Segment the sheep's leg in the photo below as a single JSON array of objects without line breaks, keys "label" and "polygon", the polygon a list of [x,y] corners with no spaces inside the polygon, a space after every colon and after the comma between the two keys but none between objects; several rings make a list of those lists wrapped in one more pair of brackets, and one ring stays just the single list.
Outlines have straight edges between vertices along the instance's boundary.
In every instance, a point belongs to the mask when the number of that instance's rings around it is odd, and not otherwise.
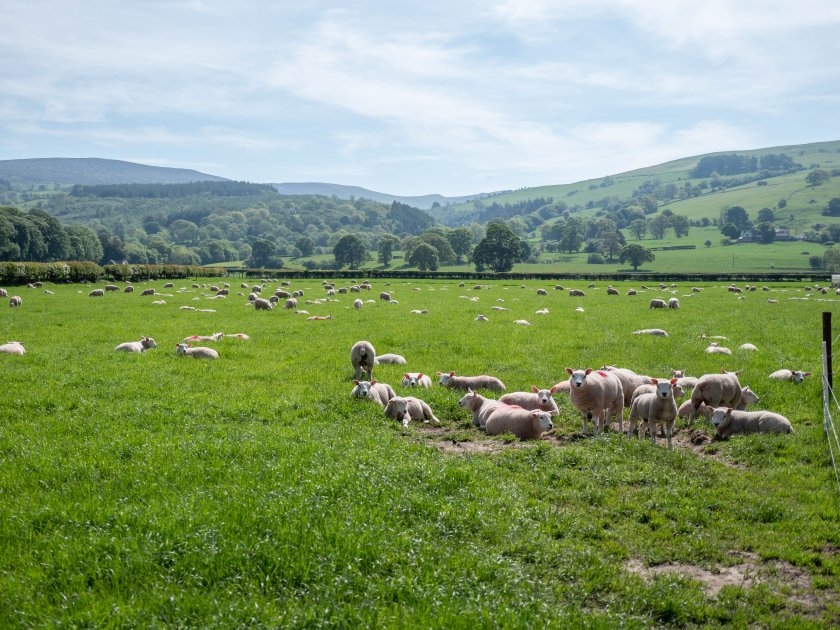
[{"label": "sheep's leg", "polygon": [[665,430],[667,441],[667,447],[672,450],[672,437],[674,421],[673,419],[665,424]]},{"label": "sheep's leg", "polygon": [[600,413],[596,414],[594,412],[592,416],[593,432],[595,436],[603,432],[603,410],[600,410]]},{"label": "sheep's leg", "polygon": [[649,437],[654,445],[656,442],[656,428],[657,422],[648,420]]},{"label": "sheep's leg", "polygon": [[588,435],[588,420],[590,419],[591,413],[587,411],[581,411],[581,413],[583,420],[583,433],[584,435]]},{"label": "sheep's leg", "polygon": [[622,433],[624,432],[623,423],[623,406],[613,410],[614,414],[618,419],[620,432]]},{"label": "sheep's leg", "polygon": [[648,432],[648,422],[646,418],[642,418],[639,425],[639,429],[638,436],[640,440],[644,439],[645,434]]},{"label": "sheep's leg", "polygon": [[404,428],[408,428],[410,420],[410,415],[406,413],[403,417],[403,419],[402,423]]},{"label": "sheep's leg", "polygon": [[627,438],[631,440],[634,435],[636,430],[637,418],[632,414],[631,414],[628,421],[628,425]]}]

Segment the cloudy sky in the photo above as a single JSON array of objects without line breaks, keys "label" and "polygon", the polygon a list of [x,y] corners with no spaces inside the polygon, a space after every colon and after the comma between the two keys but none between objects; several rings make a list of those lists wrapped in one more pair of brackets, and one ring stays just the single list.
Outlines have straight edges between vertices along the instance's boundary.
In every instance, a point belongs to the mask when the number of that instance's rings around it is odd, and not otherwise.
[{"label": "cloudy sky", "polygon": [[259,182],[320,181],[356,185],[393,194],[460,194],[578,181],[701,153],[840,139],[840,3],[835,0],[406,0],[183,1],[143,0],[5,0],[0,49],[0,159],[43,157],[101,157],[198,170],[230,178]]}]

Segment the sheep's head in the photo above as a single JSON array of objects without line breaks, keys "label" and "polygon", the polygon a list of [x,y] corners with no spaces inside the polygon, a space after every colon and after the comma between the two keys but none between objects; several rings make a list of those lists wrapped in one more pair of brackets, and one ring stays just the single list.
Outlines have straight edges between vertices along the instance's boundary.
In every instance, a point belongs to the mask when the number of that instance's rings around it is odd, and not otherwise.
[{"label": "sheep's head", "polygon": [[660,380],[651,378],[650,381],[656,388],[656,394],[658,398],[665,399],[670,398],[674,392],[672,388],[676,387],[677,380],[675,377],[669,381],[665,380],[660,381]]},{"label": "sheep's head", "polygon": [[451,379],[455,374],[454,370],[448,373],[436,372],[439,377],[439,384],[443,386],[448,386]]},{"label": "sheep's head", "polygon": [[188,344],[182,343],[178,343],[180,344],[176,344],[176,354],[185,354],[187,350],[190,346]]},{"label": "sheep's head", "polygon": [[671,368],[673,378],[683,378],[685,375],[685,370],[683,369],[675,369]]},{"label": "sheep's head", "polygon": [[566,372],[570,375],[570,385],[572,389],[579,388],[583,387],[587,376],[593,371],[590,367],[585,370],[573,370],[570,368],[566,368]]},{"label": "sheep's head", "polygon": [[531,416],[535,419],[538,424],[539,428],[545,431],[551,430],[553,426],[550,413],[543,411],[536,410],[531,412]]},{"label": "sheep's head", "polygon": [[731,416],[732,408],[728,408],[718,407],[713,410],[712,415],[712,423],[715,428],[719,430],[728,426],[731,420]]},{"label": "sheep's head", "polygon": [[797,371],[793,371],[791,381],[797,384],[802,382],[805,378],[805,377],[809,376],[813,373],[811,372]]},{"label": "sheep's head", "polygon": [[472,404],[477,398],[477,394],[472,389],[468,389],[468,393],[459,400],[459,407],[464,408],[472,408]]},{"label": "sheep's head", "polygon": [[536,394],[540,405],[544,406],[549,405],[551,400],[551,396],[557,389],[556,385],[549,389],[539,389],[535,386],[532,386],[532,392]]},{"label": "sheep's head", "polygon": [[371,387],[375,382],[362,381],[354,380],[355,388],[355,395],[361,398],[365,398],[370,396],[370,391]]},{"label": "sheep's head", "polygon": [[141,343],[144,347],[149,348],[155,348],[158,346],[157,345],[154,339],[150,337],[146,337],[144,335],[141,339]]},{"label": "sheep's head", "polygon": [[758,403],[760,400],[757,394],[756,394],[747,386],[742,388],[742,401],[745,405],[754,404]]}]

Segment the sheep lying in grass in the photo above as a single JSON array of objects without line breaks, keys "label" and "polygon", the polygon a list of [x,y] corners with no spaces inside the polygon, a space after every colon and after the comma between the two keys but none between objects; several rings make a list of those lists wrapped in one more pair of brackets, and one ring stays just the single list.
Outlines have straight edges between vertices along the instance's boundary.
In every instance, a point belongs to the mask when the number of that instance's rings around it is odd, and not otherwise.
[{"label": "sheep lying in grass", "polygon": [[739,346],[739,350],[748,351],[757,351],[757,347],[754,344],[750,343],[745,343]]},{"label": "sheep lying in grass", "polygon": [[456,376],[454,370],[447,373],[437,372],[440,385],[456,389],[483,389],[500,391],[504,391],[506,388],[502,381],[495,377],[486,375],[470,376]]},{"label": "sheep lying in grass", "polygon": [[192,347],[185,343],[176,344],[176,354],[179,356],[189,356],[195,358],[200,358],[215,359],[219,358],[219,353],[214,349],[207,347]]},{"label": "sheep lying in grass", "polygon": [[514,405],[500,404],[488,416],[485,427],[488,435],[499,435],[505,433],[512,433],[521,440],[538,439],[543,432],[553,429],[550,413],[538,410],[528,410]]},{"label": "sheep lying in grass", "polygon": [[712,422],[716,430],[716,437],[725,439],[735,434],[760,433],[786,434],[794,432],[791,424],[787,418],[779,414],[767,411],[757,411],[751,412],[735,410],[729,408],[717,407],[712,413]]},{"label": "sheep lying in grass", "polygon": [[655,328],[653,329],[641,329],[633,332],[634,335],[651,335],[655,336],[668,337],[668,333],[664,330]]},{"label": "sheep lying in grass", "polygon": [[359,310],[363,308],[363,301],[360,299],[355,299],[354,302],[354,309]]},{"label": "sheep lying in grass", "polygon": [[385,364],[391,364],[404,365],[408,362],[406,360],[403,356],[396,354],[390,353],[386,353],[377,356],[374,361],[374,365]]},{"label": "sheep lying in grass", "polygon": [[769,375],[770,379],[791,381],[796,384],[801,383],[806,377],[811,375],[813,372],[796,371],[785,369],[780,369]]},{"label": "sheep lying in grass", "polygon": [[583,420],[583,434],[588,434],[588,420],[592,421],[594,434],[602,433],[609,424],[610,416],[619,418],[620,429],[623,433],[623,418],[624,396],[621,382],[616,375],[610,372],[600,370],[595,372],[590,368],[583,370],[574,370],[570,368],[565,369],[569,375],[570,399],[572,403],[581,413]]},{"label": "sheep lying in grass", "polygon": [[429,376],[422,373],[404,373],[401,385],[404,387],[413,387],[432,388],[432,383],[431,379]]},{"label": "sheep lying in grass", "polygon": [[218,332],[211,335],[195,335],[189,336],[183,339],[183,343],[206,342],[214,341],[219,341],[225,335],[221,332]]},{"label": "sheep lying in grass", "polygon": [[470,389],[467,394],[458,403],[461,408],[467,408],[473,412],[473,425],[484,430],[487,419],[494,409],[502,404],[500,401],[484,397]]},{"label": "sheep lying in grass", "polygon": [[128,342],[122,343],[115,347],[114,351],[120,351],[137,353],[141,353],[151,348],[156,348],[157,345],[154,339],[150,337],[142,336],[140,341]]},{"label": "sheep lying in grass", "polygon": [[4,344],[0,345],[0,353],[4,354],[17,355],[25,355],[25,349],[22,342],[15,341],[11,341]]},{"label": "sheep lying in grass", "polygon": [[376,354],[374,347],[370,342],[362,340],[355,343],[351,349],[351,363],[354,369],[356,380],[362,380],[362,374],[366,376],[365,380],[372,381],[372,369],[375,364]]},{"label": "sheep lying in grass", "polygon": [[375,380],[369,382],[365,381],[353,380],[355,385],[351,392],[351,397],[357,397],[371,400],[383,407],[387,404],[390,399],[396,396],[394,389],[389,385],[384,383],[380,383]]},{"label": "sheep lying in grass", "polygon": [[386,416],[402,422],[403,426],[406,428],[411,420],[421,420],[425,423],[432,421],[439,425],[440,420],[435,416],[427,403],[414,397],[409,397],[393,396],[386,405],[384,412]]},{"label": "sheep lying in grass", "polygon": [[718,342],[710,342],[710,346],[705,349],[705,353],[712,354],[722,354],[731,355],[732,353],[730,349],[725,347],[720,346]]},{"label": "sheep lying in grass", "polygon": [[678,379],[674,378],[669,381],[664,380],[650,379],[656,391],[652,393],[643,393],[633,400],[630,412],[628,434],[628,438],[633,437],[636,427],[636,423],[640,418],[643,422],[640,428],[639,437],[643,437],[645,428],[649,429],[650,440],[655,443],[655,429],[657,424],[664,425],[668,448],[672,448],[672,435],[674,421],[677,415],[677,409],[674,394]]},{"label": "sheep lying in grass", "polygon": [[225,334],[224,337],[229,338],[238,338],[236,339],[246,340],[250,339],[249,335],[248,335],[244,333],[235,333],[233,334]]},{"label": "sheep lying in grass", "polygon": [[759,402],[758,397],[747,387],[742,388],[738,378],[738,372],[723,372],[718,374],[706,374],[700,377],[692,392],[691,401],[691,408],[689,409],[688,422],[691,426],[700,408],[701,404],[705,404],[707,409],[707,416],[711,413],[711,409],[722,406],[737,408],[750,402]]},{"label": "sheep lying in grass", "polygon": [[556,403],[552,397],[552,395],[557,389],[556,385],[549,389],[540,389],[533,385],[530,392],[511,392],[500,397],[499,401],[505,404],[511,405],[515,405],[527,410],[534,410],[545,411],[552,415],[559,415],[559,410]]}]

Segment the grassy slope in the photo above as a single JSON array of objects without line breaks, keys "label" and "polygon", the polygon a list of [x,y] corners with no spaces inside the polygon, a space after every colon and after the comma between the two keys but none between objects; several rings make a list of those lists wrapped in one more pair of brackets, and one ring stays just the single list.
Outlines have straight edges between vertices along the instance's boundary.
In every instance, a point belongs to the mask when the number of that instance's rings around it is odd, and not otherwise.
[{"label": "grassy slope", "polygon": [[[254,313],[237,298],[204,303],[217,313],[181,312],[195,294],[174,295],[160,308],[134,293],[91,299],[76,286],[53,287],[54,297],[23,289],[22,309],[0,309],[0,331],[28,346],[26,357],[0,356],[5,392],[0,429],[0,625],[18,625],[330,625],[424,627],[737,624],[837,626],[840,569],[837,491],[822,431],[818,379],[797,387],[765,378],[781,365],[818,371],[820,311],[836,305],[784,299],[802,292],[776,293],[781,303],[769,306],[760,293],[740,302],[719,287],[685,300],[681,311],[648,311],[648,296],[608,298],[601,289],[587,292],[584,314],[572,311],[579,302],[553,290],[545,297],[504,283],[479,292],[426,282],[388,287],[400,304],[373,303],[355,313],[350,294],[337,303],[306,306],[313,314],[333,313],[333,321],[310,322],[287,311]],[[419,424],[403,430],[364,401],[350,400],[349,346],[360,338],[369,338],[379,350],[405,354],[412,370],[497,374],[514,390],[562,380],[564,367],[620,363],[658,376],[679,365],[695,374],[734,367],[762,398],[762,406],[790,416],[797,434],[788,437],[752,436],[708,445],[704,454],[610,436],[579,440],[580,418],[564,399],[552,440],[519,450],[477,433],[457,404],[459,393],[437,388],[419,393],[444,421],[445,435]],[[725,588],[714,598],[689,579],[664,576],[645,581],[623,569],[630,558],[653,564],[672,560],[712,568],[737,562],[734,552],[787,561],[807,576],[808,593],[787,582]],[[188,334],[248,331],[251,341],[223,340],[215,364],[174,357],[174,343]],[[760,351],[722,359],[702,353],[701,331],[757,344]],[[500,454],[446,455],[429,445],[454,439],[497,444]],[[141,334],[154,335],[161,347],[144,355],[114,354],[113,346]],[[632,336],[630,330],[656,325],[670,330],[667,339]],[[403,367],[381,365],[376,378],[397,384]],[[320,296],[319,283],[307,282],[306,298]],[[513,327],[513,318],[531,319],[531,328]],[[471,321],[481,311],[492,316],[484,325]],[[429,308],[429,316],[410,316],[411,308]],[[541,318],[532,311],[548,305],[552,315]],[[511,312],[489,311],[501,299]]]}]

